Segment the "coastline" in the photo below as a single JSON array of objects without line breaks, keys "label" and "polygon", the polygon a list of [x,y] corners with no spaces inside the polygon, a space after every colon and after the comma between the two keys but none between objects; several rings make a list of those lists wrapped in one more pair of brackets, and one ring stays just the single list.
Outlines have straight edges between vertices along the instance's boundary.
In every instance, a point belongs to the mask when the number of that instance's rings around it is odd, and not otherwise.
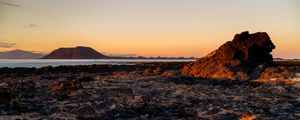
[{"label": "coastline", "polygon": [[192,59],[0,59],[0,68],[4,67],[13,68],[20,67],[29,68],[36,67],[34,68],[39,68],[47,66],[57,67],[58,66],[67,66],[86,65],[129,65],[133,63],[143,63],[162,62],[185,62],[196,61]]}]

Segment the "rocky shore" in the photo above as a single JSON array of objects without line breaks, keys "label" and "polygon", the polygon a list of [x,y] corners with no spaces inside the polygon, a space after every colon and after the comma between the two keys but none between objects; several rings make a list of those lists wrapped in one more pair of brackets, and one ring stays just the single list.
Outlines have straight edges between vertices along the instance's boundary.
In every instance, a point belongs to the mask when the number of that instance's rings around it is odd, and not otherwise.
[{"label": "rocky shore", "polygon": [[277,120],[282,119],[296,120],[300,119],[300,67],[299,60],[273,61],[273,57],[271,53],[275,46],[266,32],[260,32],[251,34],[247,31],[235,35],[232,41],[228,41],[213,52],[206,56],[201,58],[194,62],[186,63],[182,62],[130,63],[127,65],[100,65],[45,67],[39,68],[0,68],[0,119],[89,119],[173,119],[234,120],[238,119],[243,120],[252,120],[256,119]]},{"label": "rocky shore", "polygon": [[[274,84],[270,82],[255,84],[250,81],[230,80],[213,80],[205,78],[198,78],[182,76],[180,69],[188,63],[140,63],[135,65],[100,65],[78,66],[68,66],[33,68],[0,68],[0,119],[180,119],[184,118],[189,119],[204,119],[202,120],[217,119],[229,120],[240,119],[300,119],[300,87],[299,78],[295,78],[290,84]],[[284,66],[288,69],[294,71],[299,71],[299,67],[297,62],[282,63],[278,62],[277,66]]]}]

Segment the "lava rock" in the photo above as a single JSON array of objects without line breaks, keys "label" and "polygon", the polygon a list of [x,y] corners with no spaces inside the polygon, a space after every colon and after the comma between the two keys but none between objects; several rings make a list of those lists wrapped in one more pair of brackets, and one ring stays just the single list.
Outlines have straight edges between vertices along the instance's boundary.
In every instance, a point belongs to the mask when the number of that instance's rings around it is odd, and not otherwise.
[{"label": "lava rock", "polygon": [[197,77],[209,78],[218,79],[241,80],[245,80],[254,79],[251,74],[255,73],[256,69],[259,65],[265,64],[268,66],[273,64],[273,59],[271,54],[270,54],[275,47],[267,33],[263,32],[253,33],[255,34],[249,34],[249,32],[242,32],[241,34],[237,34],[232,41],[229,41],[224,44],[215,51],[211,53],[205,57],[201,58],[195,62],[190,62],[192,63],[186,65],[182,70],[182,75],[191,75]]},{"label": "lava rock", "polygon": [[271,83],[272,81],[275,85],[282,84],[286,85],[287,84],[291,84],[292,82],[292,78],[296,76],[294,72],[292,72],[285,67],[280,66],[278,67],[268,67],[263,71],[258,79],[251,81],[251,83],[258,84]]},{"label": "lava rock", "polygon": [[145,71],[144,69],[143,75],[155,75],[155,71],[150,69],[146,69]]}]

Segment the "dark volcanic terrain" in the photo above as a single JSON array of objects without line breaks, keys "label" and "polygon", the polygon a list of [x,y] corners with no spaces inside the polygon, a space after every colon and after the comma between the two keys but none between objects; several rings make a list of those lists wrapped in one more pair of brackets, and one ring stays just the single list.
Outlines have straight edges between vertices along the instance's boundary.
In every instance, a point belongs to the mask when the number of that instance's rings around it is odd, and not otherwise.
[{"label": "dark volcanic terrain", "polygon": [[[273,119],[300,119],[300,86],[299,79],[294,79],[292,83],[279,85],[273,82],[269,82],[257,84],[246,81],[239,81],[217,80],[186,77],[180,75],[180,69],[187,63],[147,63],[135,65],[121,66],[104,65],[47,67],[38,69],[32,68],[18,68],[13,69],[5,68],[0,69],[1,74],[0,85],[0,119],[178,119],[182,118],[197,119],[219,119],[228,120],[244,118]],[[289,69],[296,72],[300,70],[299,62],[290,62],[289,65],[294,67],[286,67]],[[31,70],[31,74],[27,73]]]}]

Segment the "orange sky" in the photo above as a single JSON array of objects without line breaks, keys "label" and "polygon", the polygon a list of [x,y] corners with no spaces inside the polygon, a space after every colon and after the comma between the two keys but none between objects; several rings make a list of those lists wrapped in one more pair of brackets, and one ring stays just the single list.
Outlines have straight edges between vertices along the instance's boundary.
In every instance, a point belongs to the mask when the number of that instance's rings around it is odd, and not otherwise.
[{"label": "orange sky", "polygon": [[217,48],[226,41],[231,40],[235,34],[244,31],[257,32],[259,31],[268,32],[271,38],[277,47],[273,53],[275,57],[294,58],[300,58],[300,8],[300,2],[297,0],[253,0],[249,1],[241,0],[167,0],[153,0],[149,1],[145,0],[89,0],[88,2],[84,0],[28,0],[24,1],[18,0],[0,0],[0,51],[16,49],[21,49],[34,51],[49,52],[54,49],[61,47],[88,46],[92,47],[101,52],[109,54],[136,54],[146,56],[192,56],[199,57],[204,55]]}]

